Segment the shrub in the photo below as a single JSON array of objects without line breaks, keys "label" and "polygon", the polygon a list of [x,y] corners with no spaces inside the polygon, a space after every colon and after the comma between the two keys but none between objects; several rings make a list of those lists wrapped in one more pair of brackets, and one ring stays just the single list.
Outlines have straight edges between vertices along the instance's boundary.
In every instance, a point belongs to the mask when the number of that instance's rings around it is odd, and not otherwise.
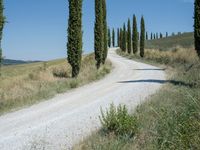
[{"label": "shrub", "polygon": [[62,67],[58,68],[54,68],[52,72],[55,77],[64,78],[70,77],[69,76],[69,75],[66,69]]},{"label": "shrub", "polygon": [[124,105],[120,105],[117,107],[113,104],[111,104],[109,110],[107,109],[105,114],[101,108],[101,117],[99,117],[102,125],[103,127],[103,131],[105,131],[107,133],[114,133],[115,135],[124,136],[133,137],[136,132],[137,128],[137,122],[135,117],[128,114],[128,110],[126,106]]}]

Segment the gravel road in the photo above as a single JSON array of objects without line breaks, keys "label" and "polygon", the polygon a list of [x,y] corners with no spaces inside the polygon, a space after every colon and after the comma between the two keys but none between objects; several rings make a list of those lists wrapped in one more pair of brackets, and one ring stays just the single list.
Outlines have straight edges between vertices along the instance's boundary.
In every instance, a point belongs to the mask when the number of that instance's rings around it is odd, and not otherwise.
[{"label": "gravel road", "polygon": [[153,66],[137,62],[118,56],[115,48],[109,50],[108,58],[112,61],[114,68],[111,73],[101,80],[84,86],[68,92],[64,94],[61,94],[49,100],[18,111],[6,114],[0,117],[0,150],[13,150],[46,149],[50,150],[71,149],[72,146],[100,127],[100,123],[98,117],[100,113],[100,107],[107,108],[112,101],[116,105],[120,103],[127,104],[133,109],[150,95],[156,92],[164,82],[165,78],[165,74],[163,70]]}]

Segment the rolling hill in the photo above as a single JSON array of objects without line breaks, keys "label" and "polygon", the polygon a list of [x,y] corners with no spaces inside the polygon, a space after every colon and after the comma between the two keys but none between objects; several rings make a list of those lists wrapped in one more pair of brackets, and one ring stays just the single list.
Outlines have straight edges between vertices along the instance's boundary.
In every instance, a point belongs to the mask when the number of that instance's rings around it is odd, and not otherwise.
[{"label": "rolling hill", "polygon": [[154,40],[150,40],[146,41],[146,48],[149,49],[153,49],[166,50],[170,50],[176,48],[178,46],[185,48],[189,48],[193,47],[194,43],[194,37],[193,32],[189,32],[187,33],[183,33],[179,35],[171,36],[167,38],[158,39]]}]

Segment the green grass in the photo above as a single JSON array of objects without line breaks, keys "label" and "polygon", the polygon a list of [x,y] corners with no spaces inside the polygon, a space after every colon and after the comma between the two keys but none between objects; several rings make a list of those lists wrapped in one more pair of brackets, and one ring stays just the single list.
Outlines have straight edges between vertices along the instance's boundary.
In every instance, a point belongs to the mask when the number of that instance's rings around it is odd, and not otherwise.
[{"label": "green grass", "polygon": [[190,33],[184,33],[180,35],[171,36],[167,38],[158,39],[154,40],[150,40],[146,41],[146,47],[147,49],[151,49],[168,50],[175,49],[176,47],[189,48],[193,47],[194,43],[194,36],[192,32],[188,32]]},{"label": "green grass", "polygon": [[[156,51],[147,51],[145,59],[139,59],[140,56],[128,55],[120,51],[117,53],[130,59],[137,60],[144,62],[158,65],[156,66],[161,66],[167,69],[166,71],[168,80],[175,81],[170,83],[166,83],[157,93],[153,95],[144,103],[137,107],[136,111],[132,114],[137,118],[138,128],[139,128],[134,138],[130,139],[124,139],[112,134],[108,136],[99,131],[95,133],[73,148],[76,150],[84,149],[99,150],[117,150],[115,149],[126,150],[138,149],[147,150],[153,150],[157,149],[162,150],[170,149],[174,150],[178,149],[182,150],[189,149],[199,149],[200,145],[200,63],[194,50],[190,49],[182,49],[169,52]],[[190,57],[187,57],[190,51]]]},{"label": "green grass", "polygon": [[71,78],[71,66],[67,63],[66,59],[61,59],[47,62],[43,62],[28,64],[8,66],[4,66],[2,69],[2,76],[0,79],[0,114],[18,109],[25,106],[31,105],[40,101],[50,98],[54,96],[58,93],[62,93],[66,91],[83,85],[96,80],[100,79],[109,73],[112,67],[111,63],[108,60],[103,67],[98,70],[96,69],[94,56],[95,55],[91,54],[83,57],[81,70],[78,78],[74,79]]}]

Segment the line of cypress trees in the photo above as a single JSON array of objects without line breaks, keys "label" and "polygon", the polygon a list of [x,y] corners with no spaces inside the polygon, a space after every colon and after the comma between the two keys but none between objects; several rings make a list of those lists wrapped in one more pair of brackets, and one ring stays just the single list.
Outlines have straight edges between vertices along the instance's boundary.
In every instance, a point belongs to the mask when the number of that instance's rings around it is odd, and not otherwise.
[{"label": "line of cypress trees", "polygon": [[138,36],[137,21],[135,14],[133,17],[133,26],[132,41],[133,53],[136,54],[138,50]]},{"label": "line of cypress trees", "polygon": [[2,50],[2,46],[1,45],[3,34],[3,30],[5,22],[5,18],[3,13],[4,9],[3,0],[0,0],[0,77],[2,73],[1,74],[1,69],[3,61]]},{"label": "line of cypress trees", "polygon": [[141,22],[141,31],[140,35],[141,33],[140,38],[140,56],[143,57],[144,57],[144,53],[145,39],[145,23],[144,18],[142,15]]},{"label": "line of cypress trees", "polygon": [[108,47],[111,47],[111,32],[109,28],[108,31]]},{"label": "line of cypress trees", "polygon": [[194,34],[195,44],[195,48],[200,59],[200,0],[195,0],[194,7]]},{"label": "line of cypress trees", "polygon": [[115,47],[115,31],[113,27],[112,34],[112,46]]},{"label": "line of cypress trees", "polygon": [[108,41],[107,32],[107,17],[106,4],[106,0],[102,0],[102,4],[103,16],[103,39],[104,43],[103,41],[104,48],[103,46],[102,61],[102,62],[104,65],[107,57],[108,50],[108,46],[107,41]]},{"label": "line of cypress trees", "polygon": [[132,44],[131,35],[131,26],[130,19],[128,19],[127,30],[127,49],[129,54],[131,54],[131,50],[132,52],[131,47],[131,42]]},{"label": "line of cypress trees", "polygon": [[102,4],[102,0],[95,0],[95,20],[94,37],[95,41],[94,42],[95,55],[96,65],[97,69],[99,69],[102,61],[102,54],[104,45],[103,44],[104,40],[103,42],[103,13]]}]

